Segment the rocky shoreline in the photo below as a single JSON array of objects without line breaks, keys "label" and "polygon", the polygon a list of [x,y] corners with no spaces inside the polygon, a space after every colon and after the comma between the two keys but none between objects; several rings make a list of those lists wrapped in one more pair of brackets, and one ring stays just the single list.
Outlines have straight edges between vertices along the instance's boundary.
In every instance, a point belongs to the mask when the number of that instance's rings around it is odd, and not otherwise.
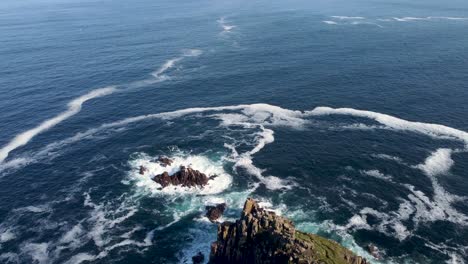
[{"label": "rocky shoreline", "polygon": [[[253,199],[248,198],[245,203],[239,219],[234,222],[225,222],[218,224],[217,239],[212,245],[208,264],[232,264],[236,263],[253,264],[281,264],[286,263],[309,264],[370,264],[365,258],[356,255],[336,242],[314,234],[303,233],[297,230],[291,220],[264,209]],[[170,185],[188,187],[196,187],[203,188],[215,175],[209,177],[201,172],[185,166],[180,166],[179,170],[171,175],[166,171],[153,177],[153,181],[159,184],[164,188]],[[225,203],[207,206],[205,216],[214,224],[220,219],[227,207]],[[205,256],[200,252],[192,258],[193,263],[200,264],[205,262]],[[156,160],[163,167],[171,166],[172,160],[165,157],[161,157]],[[139,171],[143,176],[149,170],[141,165]],[[372,255],[379,253],[377,247],[370,249]]]},{"label": "rocky shoreline", "polygon": [[313,234],[304,233],[296,230],[294,224],[288,219],[277,215],[260,207],[257,202],[250,198],[245,203],[240,219],[235,222],[224,222],[218,226],[217,240],[211,246],[211,251],[209,259],[209,263],[213,264],[238,263],[266,263],[270,264],[277,263],[300,263],[317,264],[321,263],[348,264],[366,264],[370,263],[366,259],[356,255],[336,242]]}]

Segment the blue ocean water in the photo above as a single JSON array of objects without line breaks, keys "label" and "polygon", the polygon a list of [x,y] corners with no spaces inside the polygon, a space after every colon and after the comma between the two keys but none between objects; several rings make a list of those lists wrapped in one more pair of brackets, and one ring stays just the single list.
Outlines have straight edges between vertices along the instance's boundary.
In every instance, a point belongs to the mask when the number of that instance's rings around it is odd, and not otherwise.
[{"label": "blue ocean water", "polygon": [[[299,229],[332,238],[375,263],[465,263],[468,259],[468,182],[466,178],[468,167],[468,107],[468,52],[468,3],[464,1],[369,1],[286,1],[204,0],[198,1],[46,0],[4,1],[0,3],[0,238],[0,263],[191,263],[191,257],[199,251],[208,254],[211,242],[216,239],[216,226],[203,217],[205,205],[224,201],[229,205],[224,220],[236,219],[247,196],[254,197],[267,207],[293,219]],[[164,169],[149,162],[160,155],[170,156],[179,164],[188,164],[206,173],[219,176],[203,190],[161,189],[149,178]],[[383,252],[383,259],[376,260],[364,250],[370,242]],[[150,167],[149,175],[139,175],[138,168],[142,165]]]}]

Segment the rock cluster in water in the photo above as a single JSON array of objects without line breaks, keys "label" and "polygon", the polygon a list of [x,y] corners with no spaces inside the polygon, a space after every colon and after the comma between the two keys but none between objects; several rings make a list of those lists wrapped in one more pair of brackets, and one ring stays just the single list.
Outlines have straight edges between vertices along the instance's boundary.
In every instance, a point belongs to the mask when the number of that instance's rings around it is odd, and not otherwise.
[{"label": "rock cluster in water", "polygon": [[212,243],[209,263],[213,264],[228,263],[269,263],[304,263],[315,264],[324,263],[347,264],[369,264],[367,260],[355,254],[333,241],[324,238],[317,235],[304,233],[296,230],[294,225],[291,221],[272,212],[262,209],[254,200],[249,198],[245,203],[240,219],[234,223],[228,222],[221,223],[218,227],[217,241]]},{"label": "rock cluster in water", "polygon": [[167,172],[157,175],[152,180],[160,184],[163,188],[171,185],[175,185],[185,187],[197,187],[195,186],[201,187],[205,186],[208,182],[210,178],[204,174],[196,170],[182,166],[181,166],[179,171],[171,175]]},{"label": "rock cluster in water", "polygon": [[173,162],[173,160],[172,160],[167,157],[160,157],[156,160],[164,167],[169,166],[171,166]]},{"label": "rock cluster in water", "polygon": [[206,217],[212,222],[216,222],[223,214],[226,209],[226,205],[225,203],[221,203],[214,206],[206,206]]},{"label": "rock cluster in water", "polygon": [[[216,176],[209,177],[203,173],[190,167],[180,166],[179,171],[171,175],[166,171],[153,177],[153,181],[160,184],[164,188],[170,185],[180,186],[185,187],[202,187],[208,184],[208,181],[215,178]],[[166,157],[159,157],[156,161],[160,163],[160,165],[164,167],[171,166],[174,161]],[[140,166],[139,171],[140,175],[144,175],[148,170],[145,166]]]},{"label": "rock cluster in water", "polygon": [[202,252],[198,252],[198,254],[192,257],[192,260],[193,264],[202,264],[204,262],[205,258]]}]

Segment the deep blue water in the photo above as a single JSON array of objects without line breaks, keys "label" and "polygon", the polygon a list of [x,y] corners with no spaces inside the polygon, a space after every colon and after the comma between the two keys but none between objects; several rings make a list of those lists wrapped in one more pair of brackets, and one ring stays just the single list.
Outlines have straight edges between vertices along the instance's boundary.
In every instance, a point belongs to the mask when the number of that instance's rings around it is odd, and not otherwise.
[{"label": "deep blue water", "polygon": [[[236,219],[247,196],[259,199],[267,207],[293,219],[299,229],[332,238],[376,263],[465,263],[468,259],[468,132],[468,87],[468,3],[464,1],[370,1],[244,1],[206,1],[36,0],[22,1],[4,0],[0,5],[0,263],[190,263],[192,256],[199,251],[207,253],[216,236],[216,226],[203,217],[204,205],[224,201],[229,205],[225,220]],[[161,154],[207,173],[221,175],[205,189],[160,191],[150,177],[162,169],[149,162]],[[375,260],[364,250],[369,243],[377,245],[383,253],[383,259]],[[138,175],[139,165],[150,166],[148,175]]]}]

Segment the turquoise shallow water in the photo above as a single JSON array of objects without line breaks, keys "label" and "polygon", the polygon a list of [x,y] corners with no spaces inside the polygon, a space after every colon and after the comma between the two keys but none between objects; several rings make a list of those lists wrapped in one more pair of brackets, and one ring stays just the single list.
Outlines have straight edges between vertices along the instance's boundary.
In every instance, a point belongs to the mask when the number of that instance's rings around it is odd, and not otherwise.
[{"label": "turquoise shallow water", "polygon": [[[467,259],[468,235],[467,178],[468,111],[465,106],[468,97],[467,52],[468,5],[463,1],[356,1],[211,1],[8,1],[0,3],[0,234],[0,258],[2,263],[188,263],[197,251],[208,252],[210,243],[216,239],[216,226],[203,218],[204,206],[222,201],[228,204],[225,220],[236,219],[246,197],[255,197],[267,207],[293,219],[299,229],[332,238],[377,263],[464,263]],[[161,190],[148,178],[163,169],[149,163],[160,155],[166,155],[206,173],[221,175],[204,190]],[[372,259],[363,249],[370,243],[377,245],[384,253],[383,261]],[[151,166],[149,174],[142,176],[137,173],[140,165]]]}]

